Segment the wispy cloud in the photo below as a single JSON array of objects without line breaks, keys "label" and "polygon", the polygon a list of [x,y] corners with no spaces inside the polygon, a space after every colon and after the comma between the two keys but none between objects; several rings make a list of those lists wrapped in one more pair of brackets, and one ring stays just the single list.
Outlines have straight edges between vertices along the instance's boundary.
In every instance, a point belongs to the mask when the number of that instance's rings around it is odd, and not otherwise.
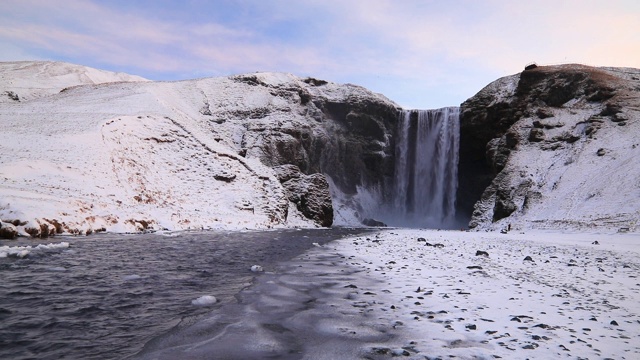
[{"label": "wispy cloud", "polygon": [[[595,65],[639,66],[640,56],[640,3],[633,0],[590,1],[568,0],[534,0],[523,2],[493,0],[481,1],[460,0],[442,1],[405,0],[401,2],[388,0],[317,0],[297,1],[273,0],[158,2],[166,7],[161,9],[132,2],[125,9],[116,2],[100,2],[88,0],[67,0],[63,2],[40,0],[3,0],[0,4],[0,50],[8,54],[65,60],[114,70],[134,72],[152,78],[175,78],[191,74],[215,75],[262,70],[288,71],[302,75],[316,75],[339,81],[360,83],[409,106],[425,103],[439,106],[459,103],[496,77],[520,71],[527,62],[535,60],[542,63],[579,62]],[[439,99],[431,103],[428,97]]]}]

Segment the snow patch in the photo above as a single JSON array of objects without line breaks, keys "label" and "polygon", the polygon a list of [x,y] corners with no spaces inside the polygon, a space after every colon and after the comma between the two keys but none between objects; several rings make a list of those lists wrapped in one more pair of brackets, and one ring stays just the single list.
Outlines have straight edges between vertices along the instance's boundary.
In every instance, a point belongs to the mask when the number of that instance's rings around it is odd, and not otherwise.
[{"label": "snow patch", "polygon": [[34,246],[26,245],[28,246],[0,246],[0,258],[14,257],[15,258],[24,258],[28,256],[33,253],[48,251],[54,250],[65,249],[69,248],[69,242],[62,242],[58,243],[41,244]]}]

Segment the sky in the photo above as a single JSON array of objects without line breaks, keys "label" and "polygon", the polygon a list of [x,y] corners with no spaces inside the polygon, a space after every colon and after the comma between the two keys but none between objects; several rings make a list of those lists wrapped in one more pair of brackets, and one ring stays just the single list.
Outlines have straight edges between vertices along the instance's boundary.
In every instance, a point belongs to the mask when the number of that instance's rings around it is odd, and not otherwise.
[{"label": "sky", "polygon": [[264,71],[279,71],[342,83],[358,84],[383,95],[405,108],[427,109],[458,105],[497,78],[521,72],[528,63],[535,62],[541,65],[576,63],[597,66],[640,67],[640,1],[634,0],[438,0],[103,0],[0,0],[0,61],[35,60],[63,61],[102,69],[139,75],[152,80],[178,80]]}]

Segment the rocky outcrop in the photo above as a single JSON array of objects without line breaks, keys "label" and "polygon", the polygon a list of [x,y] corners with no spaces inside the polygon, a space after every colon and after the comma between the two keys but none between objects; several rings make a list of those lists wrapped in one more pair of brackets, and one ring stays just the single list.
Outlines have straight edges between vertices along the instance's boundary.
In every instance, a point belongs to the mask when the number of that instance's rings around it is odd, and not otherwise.
[{"label": "rocky outcrop", "polygon": [[[465,211],[472,212],[470,228],[500,228],[512,223],[522,227],[608,227],[635,226],[639,208],[625,204],[624,197],[637,198],[639,184],[628,179],[627,171],[638,167],[637,138],[639,134],[640,90],[640,71],[635,69],[595,68],[579,65],[541,66],[496,81],[462,104],[461,112],[461,131],[459,203]],[[604,149],[608,146],[615,146],[615,155],[609,155]]]},{"label": "rocky outcrop", "polygon": [[14,239],[17,235],[18,233],[15,225],[12,224],[7,222],[0,221],[0,239]]},{"label": "rocky outcrop", "polygon": [[232,76],[235,86],[244,87],[246,92],[261,93],[270,98],[269,105],[253,104],[247,108],[226,115],[231,122],[241,122],[245,130],[238,145],[240,154],[249,157],[256,157],[269,166],[288,164],[296,165],[305,174],[326,173],[342,191],[354,195],[358,186],[379,186],[393,176],[393,136],[398,115],[398,106],[382,96],[355,85],[340,85],[316,79],[301,79],[290,76],[283,81],[276,81],[268,74],[258,74]]},{"label": "rocky outcrop", "polygon": [[[122,232],[192,229],[233,229],[331,225],[333,210],[328,194],[328,182],[333,190],[353,199],[361,188],[385,188],[393,173],[394,133],[399,106],[384,97],[358,86],[278,73],[258,73],[175,82],[154,82],[64,63],[0,63],[0,76],[18,87],[0,88],[0,126],[8,131],[0,132],[4,152],[0,170],[4,178],[0,188],[0,219],[18,219],[29,224],[17,227],[17,236],[46,236],[56,233],[89,234],[97,231]],[[301,174],[282,183],[277,179],[272,168],[287,164],[298,166]],[[81,108],[83,112],[69,112],[68,108]]]},{"label": "rocky outcrop", "polygon": [[[323,174],[330,178],[333,193],[351,204],[339,208],[358,209],[357,191],[364,189],[388,189],[393,181],[396,124],[398,119],[399,107],[381,95],[373,93],[361,87],[348,84],[342,85],[311,78],[301,79],[288,74],[257,73],[234,76],[225,81],[227,88],[237,90],[253,100],[231,109],[220,101],[218,94],[206,92],[208,80],[203,80],[204,95],[210,111],[211,131],[220,134],[219,139],[237,150],[238,154],[247,158],[256,158],[268,166],[296,165],[303,174]],[[359,223],[362,215],[355,215],[354,224]],[[380,194],[388,194],[387,190]]]},{"label": "rocky outcrop", "polygon": [[282,184],[286,192],[288,199],[295,204],[297,209],[307,218],[312,220],[317,224],[324,227],[330,227],[333,222],[333,208],[328,183],[324,175],[319,173],[307,175],[301,173],[298,167],[294,165],[282,165],[274,167],[277,177]]}]

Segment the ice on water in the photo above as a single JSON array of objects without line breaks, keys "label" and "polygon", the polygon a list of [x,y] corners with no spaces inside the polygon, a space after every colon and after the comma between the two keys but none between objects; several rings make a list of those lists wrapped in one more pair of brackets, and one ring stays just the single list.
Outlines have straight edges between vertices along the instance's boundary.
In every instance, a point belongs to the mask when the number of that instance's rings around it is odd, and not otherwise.
[{"label": "ice on water", "polygon": [[38,244],[40,245],[32,246],[28,245],[24,246],[0,246],[0,258],[14,257],[15,258],[24,258],[35,252],[49,251],[52,250],[65,249],[69,248],[69,242],[60,242],[61,243]]}]

